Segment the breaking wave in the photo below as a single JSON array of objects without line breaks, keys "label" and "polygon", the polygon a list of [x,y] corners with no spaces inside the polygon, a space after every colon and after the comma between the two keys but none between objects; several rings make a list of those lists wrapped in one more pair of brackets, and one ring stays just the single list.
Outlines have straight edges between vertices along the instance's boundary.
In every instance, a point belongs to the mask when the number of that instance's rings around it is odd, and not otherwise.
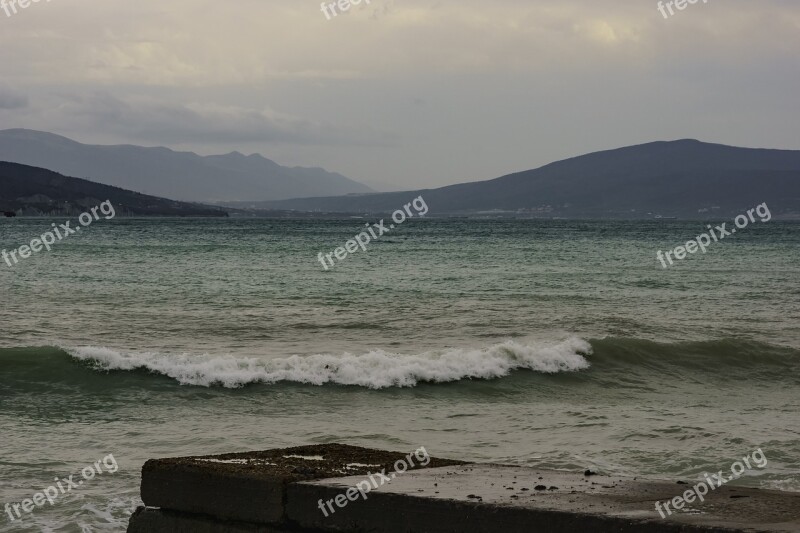
[{"label": "breaking wave", "polygon": [[426,352],[415,355],[404,355],[378,350],[358,355],[346,353],[341,355],[327,354],[270,359],[212,356],[179,355],[148,352],[124,352],[101,347],[64,348],[73,358],[87,363],[97,370],[112,371],[129,371],[143,369],[172,378],[184,385],[238,387],[254,383],[266,383],[291,382],[318,385],[330,384],[353,385],[377,389],[392,387],[410,387],[422,382],[442,383],[468,379],[492,379],[507,376],[512,370],[525,369],[542,373],[574,372],[588,368],[589,363],[582,354],[591,353],[591,344],[579,338],[571,338],[561,342],[531,346],[508,341],[483,349],[452,349]]}]

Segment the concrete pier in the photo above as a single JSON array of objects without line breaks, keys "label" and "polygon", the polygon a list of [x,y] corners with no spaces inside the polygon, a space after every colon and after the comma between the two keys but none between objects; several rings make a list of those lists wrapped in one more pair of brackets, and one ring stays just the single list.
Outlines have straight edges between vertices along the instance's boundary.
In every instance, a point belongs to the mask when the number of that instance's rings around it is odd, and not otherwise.
[{"label": "concrete pier", "polygon": [[722,486],[679,510],[673,509],[662,518],[655,508],[656,501],[665,502],[683,494],[691,486],[673,481],[638,481],[621,477],[560,472],[515,466],[467,463],[433,458],[425,468],[415,456],[416,467],[405,472],[395,471],[396,460],[407,460],[410,455],[334,444],[215,456],[152,460],[143,467],[142,496],[145,506],[132,516],[128,532],[252,532],[275,533],[292,531],[448,532],[613,532],[728,532],[739,531],[800,532],[800,493],[794,493]]}]

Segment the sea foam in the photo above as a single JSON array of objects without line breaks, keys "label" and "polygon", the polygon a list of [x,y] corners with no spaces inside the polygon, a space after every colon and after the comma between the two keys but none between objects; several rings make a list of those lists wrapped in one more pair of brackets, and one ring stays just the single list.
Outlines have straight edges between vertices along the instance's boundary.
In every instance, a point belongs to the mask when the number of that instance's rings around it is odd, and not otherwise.
[{"label": "sea foam", "polygon": [[145,369],[174,379],[184,385],[238,387],[254,383],[292,382],[317,385],[332,384],[360,386],[375,389],[394,387],[412,387],[421,382],[450,382],[465,379],[492,379],[506,376],[513,370],[526,369],[542,373],[574,372],[588,368],[590,363],[580,354],[591,354],[591,344],[575,336],[559,342],[528,344],[508,341],[481,349],[451,349],[431,351],[413,355],[400,354],[377,350],[362,354],[325,354],[269,359],[203,355],[181,355],[150,352],[124,352],[102,347],[85,347],[63,348],[75,359],[89,363],[97,370],[111,371]]}]

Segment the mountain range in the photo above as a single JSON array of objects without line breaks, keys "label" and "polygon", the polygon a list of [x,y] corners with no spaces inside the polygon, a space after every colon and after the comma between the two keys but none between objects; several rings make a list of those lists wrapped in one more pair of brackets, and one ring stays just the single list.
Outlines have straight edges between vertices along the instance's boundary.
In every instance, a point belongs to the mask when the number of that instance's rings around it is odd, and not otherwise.
[{"label": "mountain range", "polygon": [[93,145],[83,144],[55,134],[25,129],[9,129],[0,131],[0,160],[40,167],[64,174],[88,179],[100,183],[137,191],[151,195],[189,201],[274,200],[312,196],[331,196],[371,192],[370,188],[346,177],[320,168],[284,167],[258,154],[246,156],[237,152],[221,155],[203,156],[190,152],[177,152],[167,148],[126,145]]},{"label": "mountain range", "polygon": [[69,177],[45,169],[7,162],[0,162],[0,216],[78,215],[108,200],[115,206],[115,211],[122,216],[199,216],[222,217],[228,216],[226,210],[217,207],[192,204],[158,198],[77,178]]},{"label": "mountain range", "polygon": [[[800,151],[743,148],[690,140],[661,141],[587,154],[494,179],[430,189],[374,194],[367,187],[321,169],[285,168],[258,155],[245,156],[236,152],[222,156],[202,156],[159,148],[84,145],[56,135],[28,130],[0,130],[0,160],[20,161],[66,174],[78,175],[105,184],[119,185],[142,193],[179,199],[214,199],[237,216],[289,216],[306,212],[310,216],[346,214],[386,213],[400,208],[421,194],[430,208],[430,215],[509,216],[556,218],[642,218],[665,217],[696,218],[734,216],[766,201],[775,217],[800,219]],[[50,189],[53,198],[71,202],[71,190],[60,194]],[[209,206],[191,206],[206,211]]]},{"label": "mountain range", "polygon": [[588,154],[486,181],[459,184],[433,189],[339,197],[306,198],[251,204],[255,207],[287,210],[362,213],[394,211],[421,194],[430,208],[430,214],[493,214],[510,213],[527,216],[578,218],[647,218],[658,217],[705,218],[709,216],[733,216],[766,201],[774,214],[785,217],[800,217],[800,151],[742,148],[687,140],[656,142]]}]

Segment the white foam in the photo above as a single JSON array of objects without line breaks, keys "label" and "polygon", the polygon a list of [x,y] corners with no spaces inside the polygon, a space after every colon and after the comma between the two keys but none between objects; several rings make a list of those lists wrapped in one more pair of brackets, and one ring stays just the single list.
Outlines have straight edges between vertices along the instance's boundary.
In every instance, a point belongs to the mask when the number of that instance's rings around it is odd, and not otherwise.
[{"label": "white foam", "polygon": [[506,376],[514,369],[527,369],[542,373],[574,372],[591,366],[581,353],[591,353],[591,344],[579,338],[573,337],[559,342],[524,345],[511,340],[482,349],[450,349],[427,352],[415,355],[404,355],[378,350],[359,355],[346,353],[341,355],[325,354],[274,359],[238,358],[231,356],[210,356],[178,355],[149,352],[124,352],[102,347],[63,348],[78,360],[92,362],[98,370],[125,370],[146,369],[172,378],[185,385],[237,387],[253,383],[275,383],[284,381],[317,385],[329,384],[354,385],[376,389],[392,387],[411,387],[420,382],[448,382],[471,378],[492,379]]}]

